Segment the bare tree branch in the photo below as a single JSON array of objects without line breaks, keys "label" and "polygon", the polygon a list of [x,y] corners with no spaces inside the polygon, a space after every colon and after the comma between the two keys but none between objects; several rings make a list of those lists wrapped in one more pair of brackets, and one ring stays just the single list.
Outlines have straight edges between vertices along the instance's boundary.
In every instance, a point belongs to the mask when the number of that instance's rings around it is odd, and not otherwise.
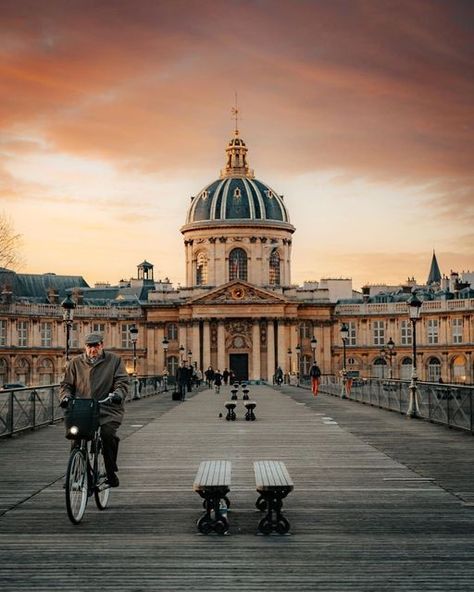
[{"label": "bare tree branch", "polygon": [[0,266],[12,270],[17,270],[23,262],[20,252],[22,244],[22,237],[20,234],[16,234],[11,222],[4,213],[0,213]]}]

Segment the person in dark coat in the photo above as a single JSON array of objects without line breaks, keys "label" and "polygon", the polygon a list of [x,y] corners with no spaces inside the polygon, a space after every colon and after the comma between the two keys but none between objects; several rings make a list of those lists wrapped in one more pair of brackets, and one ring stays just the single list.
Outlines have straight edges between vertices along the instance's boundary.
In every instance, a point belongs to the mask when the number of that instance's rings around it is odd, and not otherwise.
[{"label": "person in dark coat", "polygon": [[212,367],[210,365],[206,371],[205,372],[205,376],[207,385],[210,389],[213,383],[214,379],[214,371]]},{"label": "person in dark coat", "polygon": [[178,387],[178,391],[180,395],[180,398],[183,402],[185,399],[186,391],[188,383],[188,379],[189,375],[188,369],[182,361],[180,365],[177,369],[176,374],[176,383]]},{"label": "person in dark coat", "polygon": [[92,333],[85,338],[85,352],[81,355],[75,357],[67,364],[59,393],[60,403],[63,407],[71,397],[100,400],[105,398],[110,394],[114,394],[114,402],[100,407],[100,422],[104,459],[108,482],[111,487],[115,487],[119,485],[117,461],[119,439],[116,433],[122,422],[124,411],[124,403],[128,393],[129,383],[129,378],[121,358],[113,353],[104,351],[102,334]]},{"label": "person in dark coat", "polygon": [[317,366],[316,361],[314,361],[310,369],[311,387],[313,394],[315,397],[318,395],[319,383],[320,383],[321,371],[319,367]]},{"label": "person in dark coat", "polygon": [[227,368],[225,368],[222,374],[223,378],[224,385],[227,385],[229,379],[230,373]]},{"label": "person in dark coat", "polygon": [[219,370],[218,368],[217,370],[214,374],[214,380],[215,392],[218,393],[220,392],[220,388],[222,384],[222,375]]}]

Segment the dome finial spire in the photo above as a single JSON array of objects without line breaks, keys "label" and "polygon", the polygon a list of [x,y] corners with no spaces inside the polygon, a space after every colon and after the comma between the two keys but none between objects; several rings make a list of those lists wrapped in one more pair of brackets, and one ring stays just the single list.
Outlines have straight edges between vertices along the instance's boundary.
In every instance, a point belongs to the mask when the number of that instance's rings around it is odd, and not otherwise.
[{"label": "dome finial spire", "polygon": [[240,112],[237,101],[237,92],[235,92],[235,106],[230,110],[235,121],[234,136],[229,142],[226,151],[226,164],[225,168],[221,170],[221,178],[232,177],[243,177],[254,178],[254,172],[249,168],[247,160],[247,148],[244,141],[239,136],[238,121],[241,120]]},{"label": "dome finial spire", "polygon": [[235,137],[239,135],[238,125],[238,121],[240,113],[240,112],[238,108],[237,94],[237,90],[235,93],[235,106],[231,108],[232,115],[235,121],[235,127],[234,131]]}]

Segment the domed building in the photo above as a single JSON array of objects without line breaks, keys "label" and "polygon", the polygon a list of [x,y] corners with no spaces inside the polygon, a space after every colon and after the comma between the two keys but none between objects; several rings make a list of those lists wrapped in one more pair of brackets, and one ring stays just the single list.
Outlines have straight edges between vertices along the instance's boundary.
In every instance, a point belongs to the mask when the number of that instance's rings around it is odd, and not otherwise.
[{"label": "domed building", "polygon": [[237,129],[226,149],[226,165],[219,178],[202,189],[196,197],[192,197],[185,224],[181,229],[186,251],[186,286],[217,286],[233,280],[243,280],[262,287],[288,286],[291,282],[291,237],[295,229],[290,222],[289,215],[282,196],[265,183],[256,179],[247,162],[247,148]]},{"label": "domed building", "polygon": [[[167,357],[168,370],[172,373],[176,365],[183,357],[192,361],[203,370],[211,366],[222,371],[226,368],[233,371],[240,380],[271,380],[278,366],[286,373],[295,370],[299,361],[308,370],[313,354],[310,342],[314,336],[318,341],[318,354],[324,355],[329,365],[330,355],[331,306],[325,290],[303,290],[291,285],[291,258],[292,236],[295,231],[282,195],[269,185],[257,179],[248,164],[248,148],[236,129],[226,149],[226,161],[219,178],[209,183],[191,200],[181,232],[184,240],[186,268],[186,285],[177,291],[150,293],[145,308],[148,327],[158,330],[149,350],[158,352],[161,338],[169,342]],[[158,369],[149,367],[150,373]]]}]

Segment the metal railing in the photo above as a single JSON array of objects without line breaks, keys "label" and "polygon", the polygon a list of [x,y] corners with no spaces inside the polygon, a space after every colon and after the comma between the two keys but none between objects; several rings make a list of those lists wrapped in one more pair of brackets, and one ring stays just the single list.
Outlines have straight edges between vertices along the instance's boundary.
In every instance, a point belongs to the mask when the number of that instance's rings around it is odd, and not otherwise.
[{"label": "metal railing", "polygon": [[[418,381],[417,386],[419,411],[422,418],[429,421],[468,431],[474,434],[474,386],[443,384]],[[408,410],[410,393],[409,389],[410,381],[390,379],[364,379],[354,378],[350,384],[345,390],[346,397],[352,400],[405,414]],[[320,391],[335,396],[341,397],[343,385],[340,377],[324,375],[321,380]],[[303,378],[300,386],[309,387],[309,381]]]},{"label": "metal railing", "polygon": [[[0,392],[0,438],[8,436],[57,422],[62,421],[64,413],[59,404],[59,383],[51,385],[8,389]],[[155,395],[167,390],[161,376],[139,376],[136,378],[137,384],[137,392],[139,398]],[[134,390],[131,384],[127,401],[134,399]],[[168,389],[172,390],[175,379],[170,377],[168,381]]]}]

